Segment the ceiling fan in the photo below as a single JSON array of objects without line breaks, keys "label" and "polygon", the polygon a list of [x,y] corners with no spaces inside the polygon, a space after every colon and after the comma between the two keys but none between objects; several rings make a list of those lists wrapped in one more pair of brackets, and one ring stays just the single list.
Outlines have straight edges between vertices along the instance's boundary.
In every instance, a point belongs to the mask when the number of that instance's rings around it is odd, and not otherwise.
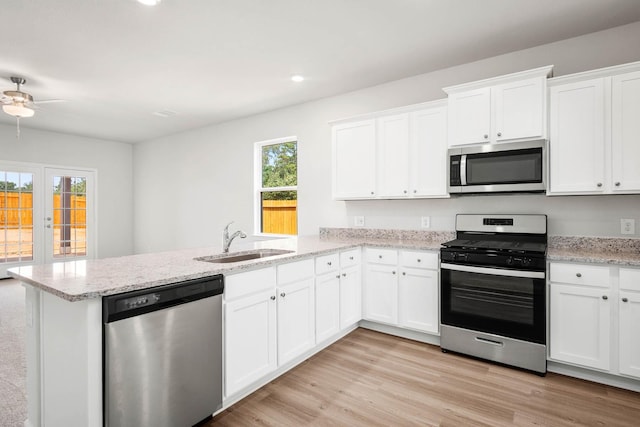
[{"label": "ceiling fan", "polygon": [[34,101],[32,95],[21,90],[22,85],[26,83],[26,80],[22,77],[11,76],[10,79],[16,86],[16,90],[9,90],[3,91],[0,101],[4,112],[16,118],[17,122],[17,137],[20,133],[19,122],[20,118],[27,118],[32,117],[35,113],[36,104],[40,104],[54,102],[64,102],[64,100],[57,99],[38,101]]}]

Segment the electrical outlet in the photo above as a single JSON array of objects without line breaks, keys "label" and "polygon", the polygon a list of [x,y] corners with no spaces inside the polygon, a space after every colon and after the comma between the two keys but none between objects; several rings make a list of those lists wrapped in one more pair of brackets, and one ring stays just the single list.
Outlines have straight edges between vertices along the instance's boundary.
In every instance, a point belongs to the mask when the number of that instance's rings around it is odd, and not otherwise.
[{"label": "electrical outlet", "polygon": [[364,227],[365,223],[365,217],[363,216],[354,216],[354,226],[359,227]]},{"label": "electrical outlet", "polygon": [[430,228],[430,217],[428,216],[422,216],[421,219],[421,227],[424,228]]},{"label": "electrical outlet", "polygon": [[635,234],[635,219],[622,219],[620,220],[621,224],[621,234],[626,234],[630,235]]}]

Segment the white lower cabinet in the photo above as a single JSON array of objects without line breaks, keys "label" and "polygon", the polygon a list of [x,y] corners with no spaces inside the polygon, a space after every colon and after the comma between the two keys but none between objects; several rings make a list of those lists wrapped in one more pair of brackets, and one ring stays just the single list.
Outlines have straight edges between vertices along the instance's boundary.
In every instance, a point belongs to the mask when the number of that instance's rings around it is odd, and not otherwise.
[{"label": "white lower cabinet", "polygon": [[319,343],[336,334],[340,331],[340,276],[337,270],[335,272],[325,274],[316,278],[316,340]]},{"label": "white lower cabinet", "polygon": [[283,365],[315,346],[315,315],[314,272],[313,260],[309,259],[278,266],[277,305],[278,355],[278,366]]},{"label": "white lower cabinet", "polygon": [[230,396],[275,370],[277,366],[276,290],[276,272],[274,267],[225,277],[225,304],[224,308],[225,324],[224,342],[225,378],[225,396]]},{"label": "white lower cabinet", "polygon": [[438,254],[428,252],[403,250],[399,251],[386,249],[366,249],[367,255],[364,313],[365,319],[438,335],[439,329],[439,305]]},{"label": "white lower cabinet", "polygon": [[[340,329],[343,330],[359,322],[362,318],[361,299],[362,290],[361,285],[361,265],[359,259],[357,265],[341,269],[340,280]],[[358,253],[361,251],[358,248]]]},{"label": "white lower cabinet", "polygon": [[640,335],[638,331],[640,324],[640,269],[636,269],[620,268],[620,289],[618,302],[619,308],[619,369],[621,374],[632,376],[640,378]]},{"label": "white lower cabinet", "polygon": [[596,369],[610,373],[640,378],[640,339],[638,339],[638,325],[640,325],[640,269],[611,266],[551,262],[549,267],[550,289],[550,308],[549,312],[550,336],[550,359]]}]

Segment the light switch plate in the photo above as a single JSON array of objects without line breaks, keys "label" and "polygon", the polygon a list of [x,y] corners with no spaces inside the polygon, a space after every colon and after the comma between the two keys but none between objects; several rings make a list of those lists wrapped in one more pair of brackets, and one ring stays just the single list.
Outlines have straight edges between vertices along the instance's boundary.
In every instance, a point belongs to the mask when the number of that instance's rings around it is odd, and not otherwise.
[{"label": "light switch plate", "polygon": [[359,227],[364,227],[365,223],[365,217],[363,216],[354,216],[354,226]]},{"label": "light switch plate", "polygon": [[635,219],[621,219],[621,234],[631,235],[635,234]]},{"label": "light switch plate", "polygon": [[421,227],[424,228],[430,228],[430,217],[428,216],[422,216],[421,219]]}]

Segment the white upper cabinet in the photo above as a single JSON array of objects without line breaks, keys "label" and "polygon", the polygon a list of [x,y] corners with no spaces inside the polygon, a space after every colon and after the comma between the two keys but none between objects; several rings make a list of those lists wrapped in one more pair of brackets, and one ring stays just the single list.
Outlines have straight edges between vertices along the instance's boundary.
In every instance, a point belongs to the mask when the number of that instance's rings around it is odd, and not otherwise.
[{"label": "white upper cabinet", "polygon": [[549,150],[549,195],[640,193],[640,119],[640,62],[549,80],[550,135]]},{"label": "white upper cabinet", "polygon": [[385,197],[407,196],[409,189],[409,178],[407,172],[409,168],[409,115],[406,113],[402,114],[381,117],[377,120],[378,150],[378,178],[379,188],[378,195]]},{"label": "white upper cabinet", "polygon": [[549,152],[550,184],[549,193],[579,193],[604,191],[604,156],[605,152],[604,137],[604,83],[602,78],[552,87],[550,89],[550,137]]},{"label": "white upper cabinet", "polygon": [[444,88],[448,96],[448,146],[455,146],[489,142],[493,143],[532,139],[546,139],[546,79],[551,73],[552,65],[523,72],[466,84]]},{"label": "white upper cabinet", "polygon": [[334,181],[333,194],[335,199],[363,199],[384,198],[389,199],[415,197],[448,197],[446,182],[446,152],[447,148],[446,131],[446,109],[444,101],[436,101],[373,114],[371,120],[349,120],[333,125],[333,147]]},{"label": "white upper cabinet", "polygon": [[347,199],[370,198],[375,197],[376,183],[376,129],[375,120],[371,119],[334,125],[332,129],[333,151],[333,194],[335,199]]},{"label": "white upper cabinet", "polygon": [[640,71],[616,76],[612,77],[612,192],[640,192]]}]

